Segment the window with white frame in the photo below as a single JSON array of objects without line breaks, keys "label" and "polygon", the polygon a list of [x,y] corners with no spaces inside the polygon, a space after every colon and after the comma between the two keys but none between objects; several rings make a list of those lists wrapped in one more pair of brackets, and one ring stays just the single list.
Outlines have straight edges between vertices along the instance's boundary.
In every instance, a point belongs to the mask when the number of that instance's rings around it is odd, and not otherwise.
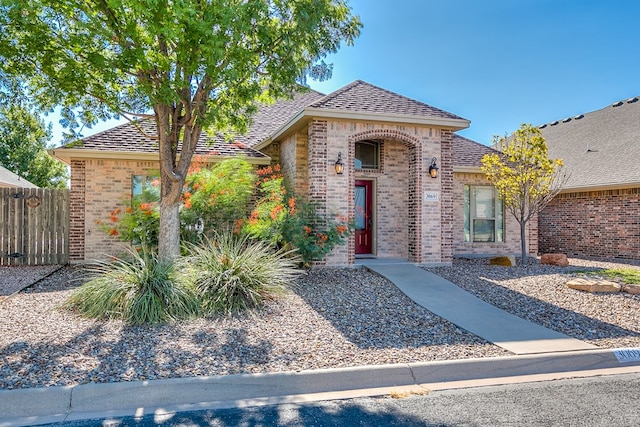
[{"label": "window with white frame", "polygon": [[465,208],[464,217],[464,242],[504,242],[504,212],[502,200],[498,198],[494,187],[490,186],[482,186],[464,185]]}]

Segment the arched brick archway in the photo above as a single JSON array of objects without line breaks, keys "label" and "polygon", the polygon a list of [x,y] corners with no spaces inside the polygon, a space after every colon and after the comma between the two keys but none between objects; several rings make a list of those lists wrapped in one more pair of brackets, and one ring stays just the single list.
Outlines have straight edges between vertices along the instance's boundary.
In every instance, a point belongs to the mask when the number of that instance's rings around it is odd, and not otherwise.
[{"label": "arched brick archway", "polygon": [[[407,229],[407,251],[409,260],[418,263],[422,262],[422,202],[421,194],[422,188],[423,162],[421,152],[421,140],[412,135],[395,129],[371,129],[349,135],[348,141],[349,151],[348,159],[355,159],[355,144],[360,141],[369,140],[398,141],[408,147],[409,151],[407,161],[409,165],[408,172],[408,184]],[[353,235],[349,243],[349,254],[350,262],[355,262],[355,243]],[[355,166],[353,161],[348,161],[349,175],[353,179],[351,186],[355,190]],[[353,189],[349,202],[349,216],[353,219],[355,212]]]}]

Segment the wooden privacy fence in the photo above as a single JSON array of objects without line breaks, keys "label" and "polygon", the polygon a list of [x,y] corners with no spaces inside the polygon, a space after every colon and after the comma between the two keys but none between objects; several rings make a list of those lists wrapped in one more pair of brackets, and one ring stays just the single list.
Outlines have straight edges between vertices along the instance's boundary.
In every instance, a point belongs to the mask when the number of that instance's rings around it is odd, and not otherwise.
[{"label": "wooden privacy fence", "polygon": [[60,190],[36,188],[0,188],[0,265],[32,265],[65,264],[69,262],[69,190]]}]

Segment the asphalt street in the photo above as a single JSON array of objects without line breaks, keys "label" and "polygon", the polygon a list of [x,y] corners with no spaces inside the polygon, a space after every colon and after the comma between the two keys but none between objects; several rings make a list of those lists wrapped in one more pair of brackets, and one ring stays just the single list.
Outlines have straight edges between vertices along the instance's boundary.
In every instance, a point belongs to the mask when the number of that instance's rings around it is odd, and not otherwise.
[{"label": "asphalt street", "polygon": [[422,395],[348,399],[317,402],[305,404],[287,404],[268,406],[187,412],[158,416],[132,417],[94,420],[56,424],[70,427],[93,426],[117,427],[124,426],[214,426],[218,427],[243,426],[462,426],[618,426],[640,426],[640,373],[496,386],[426,392]]}]

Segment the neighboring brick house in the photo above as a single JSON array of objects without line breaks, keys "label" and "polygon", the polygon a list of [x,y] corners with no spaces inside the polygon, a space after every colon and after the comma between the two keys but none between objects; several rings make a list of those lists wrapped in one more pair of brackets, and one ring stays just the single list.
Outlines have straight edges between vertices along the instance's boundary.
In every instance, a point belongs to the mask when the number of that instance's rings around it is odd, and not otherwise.
[{"label": "neighboring brick house", "polygon": [[568,118],[541,126],[542,134],[546,139],[550,157],[563,159],[566,171],[571,175],[561,193],[544,209],[539,218],[540,252],[563,252],[570,256],[605,257],[640,259],[640,156],[640,103],[636,97],[613,104],[600,110]]},{"label": "neighboring brick house", "polygon": [[[422,264],[450,263],[454,255],[517,254],[520,246],[518,226],[512,218],[506,218],[493,190],[480,171],[480,157],[491,149],[453,133],[469,126],[469,120],[361,81],[356,81],[328,95],[311,90],[296,94],[294,98],[260,108],[248,132],[229,144],[216,137],[212,146],[208,146],[204,134],[199,149],[201,154],[214,152],[213,160],[242,154],[255,164],[280,163],[286,178],[296,191],[316,203],[324,212],[354,218],[357,230],[345,245],[336,248],[324,261],[327,265],[350,265],[359,257],[400,258]],[[157,168],[157,153],[151,141],[129,123],[84,139],[79,143],[52,150],[53,155],[71,165],[71,257],[77,261],[89,260],[114,250],[114,241],[103,234],[94,222],[105,219],[118,203],[130,196],[136,184],[132,177],[142,176]],[[436,178],[430,177],[429,170],[434,161],[439,170]],[[339,159],[344,163],[344,173],[338,174],[334,166]],[[537,253],[537,239],[530,239],[530,253]],[[146,123],[146,133],[154,135],[153,124]]]}]

